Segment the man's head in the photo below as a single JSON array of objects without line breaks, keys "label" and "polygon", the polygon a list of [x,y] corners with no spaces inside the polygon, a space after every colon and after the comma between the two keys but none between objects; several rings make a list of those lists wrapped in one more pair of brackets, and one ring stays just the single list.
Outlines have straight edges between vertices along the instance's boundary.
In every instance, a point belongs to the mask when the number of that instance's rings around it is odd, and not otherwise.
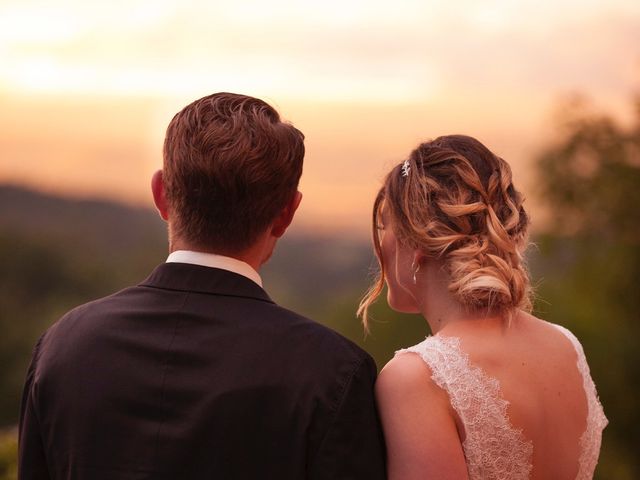
[{"label": "man's head", "polygon": [[276,110],[262,100],[232,93],[216,93],[193,102],[175,115],[168,127],[164,143],[162,185],[172,241],[177,239],[193,248],[227,254],[242,252],[253,245],[258,238],[296,198],[305,150],[303,134],[291,125],[282,121]]}]

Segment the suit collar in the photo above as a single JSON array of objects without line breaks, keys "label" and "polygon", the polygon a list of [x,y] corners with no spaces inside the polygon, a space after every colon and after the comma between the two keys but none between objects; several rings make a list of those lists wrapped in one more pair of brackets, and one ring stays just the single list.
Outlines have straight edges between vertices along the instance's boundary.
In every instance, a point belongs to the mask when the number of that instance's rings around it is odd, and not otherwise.
[{"label": "suit collar", "polygon": [[242,275],[250,279],[262,287],[262,281],[258,272],[251,266],[247,263],[237,258],[211,253],[189,250],[177,250],[170,253],[165,263],[185,263],[198,265],[226,270]]},{"label": "suit collar", "polygon": [[226,270],[215,268],[183,263],[166,263],[158,266],[140,286],[189,292],[251,298],[273,303],[273,302],[264,289],[251,280],[241,275]]}]

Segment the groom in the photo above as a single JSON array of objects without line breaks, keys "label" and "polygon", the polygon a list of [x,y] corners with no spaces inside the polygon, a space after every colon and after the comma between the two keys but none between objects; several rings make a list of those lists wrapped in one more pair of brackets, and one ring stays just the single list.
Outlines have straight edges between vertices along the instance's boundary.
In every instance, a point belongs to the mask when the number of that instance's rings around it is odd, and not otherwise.
[{"label": "groom", "polygon": [[259,272],[290,223],[302,197],[297,188],[305,152],[302,133],[282,120],[273,108],[258,98],[221,92],[193,102],[172,118],[164,144],[164,168],[152,177],[152,192],[158,210],[169,226],[170,256],[142,283],[70,311],[38,340],[26,379],[20,422],[19,479],[181,479],[384,479],[384,447],[373,395],[376,366],[368,354],[334,332],[275,304],[263,289]]}]

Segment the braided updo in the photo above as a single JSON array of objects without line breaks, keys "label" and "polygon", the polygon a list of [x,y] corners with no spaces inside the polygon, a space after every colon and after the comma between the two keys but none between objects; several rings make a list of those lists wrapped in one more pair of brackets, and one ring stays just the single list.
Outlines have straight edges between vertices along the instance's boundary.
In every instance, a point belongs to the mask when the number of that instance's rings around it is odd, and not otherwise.
[{"label": "braided updo", "polygon": [[529,279],[523,257],[527,242],[529,219],[522,205],[524,197],[513,187],[511,170],[508,164],[490,151],[476,139],[460,135],[442,136],[418,146],[404,163],[396,166],[387,176],[374,204],[373,219],[374,244],[380,267],[379,277],[362,300],[358,312],[367,326],[367,310],[383,290],[385,279],[385,268],[382,258],[377,226],[383,207],[388,212],[398,241],[431,257],[443,260],[449,279],[448,289],[460,303],[469,309],[508,313],[518,309],[531,310]]}]

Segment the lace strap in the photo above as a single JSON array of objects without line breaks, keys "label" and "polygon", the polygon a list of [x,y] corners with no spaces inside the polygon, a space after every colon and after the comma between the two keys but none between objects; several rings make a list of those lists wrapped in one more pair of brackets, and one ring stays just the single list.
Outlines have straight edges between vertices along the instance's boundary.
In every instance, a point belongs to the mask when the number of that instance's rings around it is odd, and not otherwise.
[{"label": "lace strap", "polygon": [[588,480],[592,478],[597,463],[601,445],[601,433],[608,423],[601,404],[598,397],[595,385],[590,374],[590,370],[581,344],[572,332],[562,326],[554,324],[572,343],[577,354],[577,367],[582,376],[584,390],[586,395],[588,408],[587,423],[586,428],[581,437],[580,442],[581,455],[579,461],[579,473],[576,480]]}]

